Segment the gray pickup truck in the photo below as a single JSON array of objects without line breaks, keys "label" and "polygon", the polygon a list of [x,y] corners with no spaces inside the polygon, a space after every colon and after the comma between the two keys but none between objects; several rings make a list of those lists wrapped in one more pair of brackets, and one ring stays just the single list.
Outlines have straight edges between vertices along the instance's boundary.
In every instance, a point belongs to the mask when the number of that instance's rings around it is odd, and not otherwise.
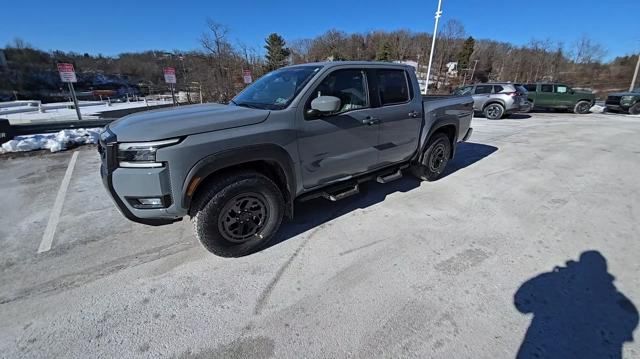
[{"label": "gray pickup truck", "polygon": [[295,201],[321,197],[334,201],[356,194],[362,181],[374,180],[383,183],[400,178],[406,168],[421,179],[432,181],[439,178],[455,152],[456,144],[470,137],[473,99],[468,96],[422,97],[413,67],[398,64],[367,62],[325,62],[286,67],[265,75],[234,98],[229,105],[213,104],[186,106],[176,109],[152,111],[127,116],[108,125],[100,135],[99,151],[102,158],[101,174],[105,185],[120,211],[130,220],[149,225],[164,225],[190,215],[198,239],[213,254],[230,257],[246,255],[264,248],[275,235],[284,217],[292,218]]}]

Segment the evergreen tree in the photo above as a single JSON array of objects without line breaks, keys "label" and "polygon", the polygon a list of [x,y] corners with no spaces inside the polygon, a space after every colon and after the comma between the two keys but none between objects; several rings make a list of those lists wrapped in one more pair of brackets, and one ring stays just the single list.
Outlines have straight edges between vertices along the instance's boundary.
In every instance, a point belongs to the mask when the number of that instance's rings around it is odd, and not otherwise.
[{"label": "evergreen tree", "polygon": [[380,44],[380,45],[376,54],[376,56],[375,60],[378,61],[383,61],[387,62],[391,60],[391,49],[389,44],[386,40]]},{"label": "evergreen tree", "polygon": [[284,66],[287,64],[287,59],[290,54],[290,50],[286,47],[285,40],[281,36],[276,33],[272,33],[267,37],[265,41],[266,43],[265,48],[267,51],[266,58],[267,62],[266,66],[268,71],[274,70]]},{"label": "evergreen tree", "polygon": [[465,40],[462,48],[458,55],[458,68],[462,74],[463,69],[468,69],[470,64],[470,58],[474,51],[475,42],[474,38],[470,36]]}]

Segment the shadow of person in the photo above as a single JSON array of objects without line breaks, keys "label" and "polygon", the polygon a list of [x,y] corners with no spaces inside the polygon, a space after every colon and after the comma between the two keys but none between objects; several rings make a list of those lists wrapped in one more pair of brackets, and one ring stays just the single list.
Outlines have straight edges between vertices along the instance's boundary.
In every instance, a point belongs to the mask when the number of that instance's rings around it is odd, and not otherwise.
[{"label": "shadow of person", "polygon": [[533,313],[533,318],[517,354],[517,358],[579,358],[583,359],[596,358],[622,358],[623,343],[633,341],[633,332],[638,323],[638,311],[631,301],[618,291],[613,283],[615,278],[607,272],[607,261],[597,250],[582,253],[578,262],[568,261],[565,267],[556,267],[550,272],[541,274],[529,280],[520,287],[514,297],[514,304],[521,313]]}]

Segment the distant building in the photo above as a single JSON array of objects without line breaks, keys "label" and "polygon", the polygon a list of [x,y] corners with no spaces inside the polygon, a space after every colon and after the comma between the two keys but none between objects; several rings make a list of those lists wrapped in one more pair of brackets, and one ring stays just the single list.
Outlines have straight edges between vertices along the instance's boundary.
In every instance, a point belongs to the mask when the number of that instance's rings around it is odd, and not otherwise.
[{"label": "distant building", "polygon": [[447,74],[450,76],[456,77],[458,73],[458,62],[450,62],[446,64],[447,70]]}]

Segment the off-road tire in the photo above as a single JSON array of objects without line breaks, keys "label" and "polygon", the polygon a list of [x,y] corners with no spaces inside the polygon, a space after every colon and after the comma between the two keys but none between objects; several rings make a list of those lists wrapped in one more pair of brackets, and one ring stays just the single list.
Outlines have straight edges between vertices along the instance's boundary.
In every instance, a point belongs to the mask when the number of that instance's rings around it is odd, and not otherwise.
[{"label": "off-road tire", "polygon": [[637,115],[640,114],[640,102],[637,102],[637,103],[630,107],[629,110],[629,114],[633,115]]},{"label": "off-road tire", "polygon": [[577,114],[586,114],[590,112],[591,105],[592,104],[588,101],[583,100],[576,103],[574,107],[573,112]]},{"label": "off-road tire", "polygon": [[[276,184],[269,178],[257,172],[251,171],[242,171],[223,174],[210,182],[209,187],[198,193],[192,205],[190,213],[196,237],[208,251],[222,257],[238,257],[247,255],[263,249],[272,239],[280,226],[285,210],[285,205],[282,193]],[[229,205],[233,208],[233,202],[243,203],[245,196],[253,196],[261,203],[264,210],[263,218],[257,227],[256,232],[243,242],[234,242],[227,238],[232,235],[230,230],[222,222],[233,209],[225,210]]]},{"label": "off-road tire", "polygon": [[483,113],[486,118],[490,120],[496,120],[500,119],[504,116],[505,112],[505,108],[500,104],[496,103],[491,103],[484,108]]},{"label": "off-road tire", "polygon": [[[423,163],[412,166],[411,169],[412,174],[422,180],[427,181],[435,181],[441,177],[451,156],[451,142],[448,136],[443,133],[436,133],[429,141],[423,156]],[[438,158],[437,165],[433,162]]]}]

